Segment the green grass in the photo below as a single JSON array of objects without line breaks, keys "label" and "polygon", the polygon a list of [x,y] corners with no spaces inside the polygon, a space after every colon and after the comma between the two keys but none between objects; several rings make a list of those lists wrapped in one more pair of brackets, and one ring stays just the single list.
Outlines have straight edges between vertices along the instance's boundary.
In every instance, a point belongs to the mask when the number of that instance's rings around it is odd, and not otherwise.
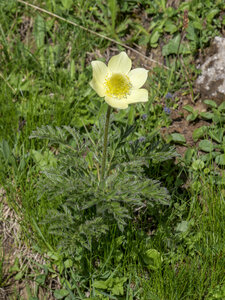
[{"label": "green grass", "polygon": [[[146,166],[146,173],[151,178],[160,180],[172,195],[170,207],[154,209],[141,218],[137,211],[122,234],[114,225],[105,236],[93,244],[89,252],[79,248],[80,256],[65,254],[57,249],[58,238],[48,232],[47,226],[42,221],[49,210],[62,201],[60,197],[54,202],[49,201],[47,197],[38,197],[38,183],[43,176],[42,172],[46,167],[54,165],[55,147],[50,148],[47,141],[29,138],[32,132],[43,125],[59,126],[68,125],[76,128],[80,135],[85,134],[85,126],[90,132],[98,119],[106,110],[106,106],[88,85],[92,75],[90,61],[99,58],[99,52],[105,57],[108,49],[113,52],[117,45],[119,50],[126,50],[115,42],[123,43],[134,48],[136,44],[149,50],[158,47],[158,43],[182,33],[182,20],[184,8],[189,10],[189,25],[180,54],[189,73],[188,78],[176,51],[178,44],[170,47],[165,57],[170,70],[157,66],[150,75],[146,85],[149,91],[149,102],[130,107],[115,114],[114,124],[119,128],[135,123],[137,127],[133,138],[148,137],[153,131],[169,124],[169,119],[164,112],[162,103],[176,109],[176,100],[165,100],[166,94],[182,90],[188,93],[193,93],[192,84],[197,75],[193,62],[199,50],[203,51],[213,36],[220,34],[225,22],[222,13],[225,8],[223,1],[191,1],[190,7],[185,1],[176,10],[167,8],[164,1],[141,1],[120,1],[110,0],[108,7],[101,1],[77,1],[76,6],[70,1],[35,1],[35,5],[42,7],[60,16],[115,40],[114,44],[105,39],[15,1],[3,1],[0,5],[0,65],[0,182],[6,191],[8,203],[21,218],[24,242],[40,254],[48,253],[49,260],[45,265],[39,266],[47,276],[38,283],[57,299],[91,299],[114,299],[179,300],[177,299],[204,300],[225,299],[225,252],[224,248],[225,206],[224,183],[219,184],[219,175],[211,161],[204,161],[204,168],[193,167],[192,162],[199,158],[195,151],[190,163],[186,160],[175,166],[173,161]],[[56,275],[62,287],[55,291],[48,288],[48,278]],[[144,28],[141,21],[141,16],[144,12],[148,13],[150,28]],[[190,184],[186,191],[182,186],[187,179]],[[38,276],[41,269],[37,269],[30,277]],[[223,128],[219,122],[215,126]],[[0,274],[4,273],[0,264]],[[204,25],[204,30],[199,29]]]}]

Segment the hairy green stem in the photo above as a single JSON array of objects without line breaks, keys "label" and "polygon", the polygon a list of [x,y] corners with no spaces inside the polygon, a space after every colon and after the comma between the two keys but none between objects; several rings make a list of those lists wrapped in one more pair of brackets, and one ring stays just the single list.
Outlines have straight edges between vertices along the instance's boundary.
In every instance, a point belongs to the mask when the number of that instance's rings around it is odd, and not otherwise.
[{"label": "hairy green stem", "polygon": [[104,137],[103,154],[102,158],[101,175],[101,180],[103,180],[104,179],[105,171],[106,160],[107,148],[108,135],[109,123],[111,111],[111,107],[109,105],[108,108],[106,115],[105,129],[104,133]]}]

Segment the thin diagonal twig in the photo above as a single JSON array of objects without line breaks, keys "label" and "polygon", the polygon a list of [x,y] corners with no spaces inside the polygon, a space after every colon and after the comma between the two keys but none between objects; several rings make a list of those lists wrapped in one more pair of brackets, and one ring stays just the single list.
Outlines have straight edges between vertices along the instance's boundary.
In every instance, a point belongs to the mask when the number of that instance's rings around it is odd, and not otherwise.
[{"label": "thin diagonal twig", "polygon": [[103,35],[85,27],[74,22],[66,19],[58,15],[48,11],[35,5],[34,5],[22,0],[17,0],[18,2],[31,7],[49,15],[56,18],[68,23],[81,29],[94,35],[98,36],[102,38],[110,41],[134,52],[140,56],[144,57],[145,59],[155,63],[159,65],[168,70],[171,69],[169,68],[163,64],[155,60],[148,57],[140,52],[125,44],[115,40],[109,37]]}]

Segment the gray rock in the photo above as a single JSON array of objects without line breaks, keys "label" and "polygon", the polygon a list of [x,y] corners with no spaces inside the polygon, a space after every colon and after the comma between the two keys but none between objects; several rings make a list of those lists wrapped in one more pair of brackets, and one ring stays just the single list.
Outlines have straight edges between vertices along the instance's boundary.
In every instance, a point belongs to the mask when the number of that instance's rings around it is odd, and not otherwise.
[{"label": "gray rock", "polygon": [[210,47],[208,52],[208,56],[205,61],[200,67],[202,74],[197,78],[196,83],[196,88],[200,93],[202,98],[206,99],[211,99],[220,104],[225,100],[225,38],[219,37],[215,37]]}]

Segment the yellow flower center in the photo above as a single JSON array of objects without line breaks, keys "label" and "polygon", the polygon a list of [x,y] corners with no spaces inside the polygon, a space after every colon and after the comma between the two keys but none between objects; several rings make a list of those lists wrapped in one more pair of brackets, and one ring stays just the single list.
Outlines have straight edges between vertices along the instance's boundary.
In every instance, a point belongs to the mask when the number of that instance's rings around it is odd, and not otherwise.
[{"label": "yellow flower center", "polygon": [[106,95],[109,97],[114,97],[120,99],[124,98],[130,93],[131,85],[129,78],[125,75],[120,73],[116,73],[114,74],[113,74],[109,77],[107,77],[104,84],[105,84],[106,90]]}]

